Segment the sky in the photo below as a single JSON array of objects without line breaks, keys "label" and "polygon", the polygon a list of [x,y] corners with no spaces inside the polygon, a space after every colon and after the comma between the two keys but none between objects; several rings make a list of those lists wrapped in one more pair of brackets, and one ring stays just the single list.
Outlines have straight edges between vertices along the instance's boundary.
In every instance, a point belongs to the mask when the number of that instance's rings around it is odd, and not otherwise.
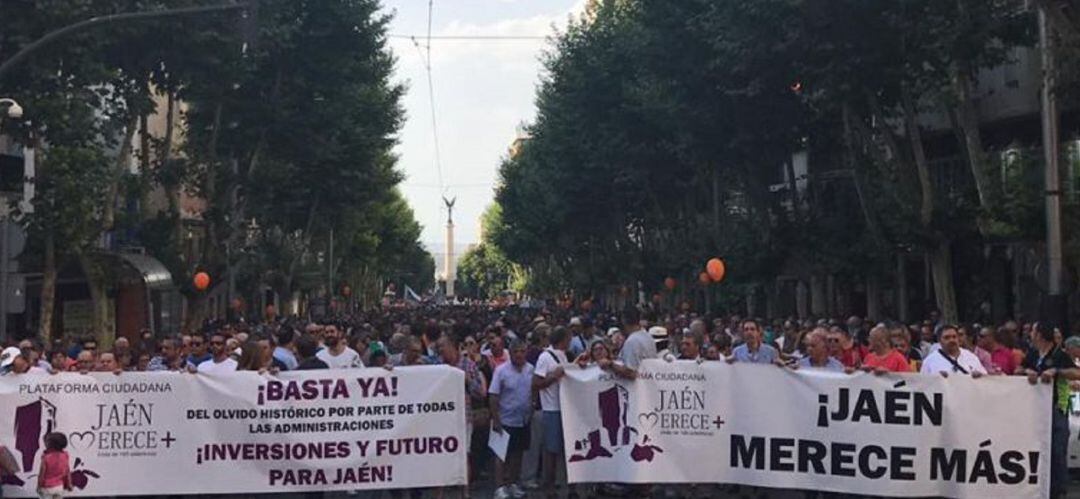
[{"label": "sky", "polygon": [[[550,43],[545,40],[431,40],[431,61],[436,125],[441,164],[441,190],[427,80],[423,56],[410,39],[391,38],[390,46],[397,59],[395,79],[408,87],[402,103],[407,117],[397,145],[399,168],[407,177],[400,187],[424,229],[420,240],[433,252],[442,252],[447,213],[439,194],[457,198],[454,210],[455,248],[478,242],[480,215],[493,199],[499,163],[505,157],[519,125],[531,121],[535,115],[534,99],[542,68],[539,58]],[[547,36],[563,30],[572,13],[580,13],[586,0],[433,0],[432,36],[466,35],[499,36]],[[428,22],[428,0],[384,0],[384,9],[394,15],[389,32],[395,35],[415,35],[422,46]]]}]

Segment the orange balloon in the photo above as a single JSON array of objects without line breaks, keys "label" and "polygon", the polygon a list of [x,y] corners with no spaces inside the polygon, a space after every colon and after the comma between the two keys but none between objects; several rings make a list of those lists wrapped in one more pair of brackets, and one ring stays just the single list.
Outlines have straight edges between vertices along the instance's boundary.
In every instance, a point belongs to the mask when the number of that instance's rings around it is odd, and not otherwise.
[{"label": "orange balloon", "polygon": [[193,281],[194,287],[199,291],[203,291],[207,290],[210,284],[210,276],[205,272],[199,272],[195,274]]},{"label": "orange balloon", "polygon": [[708,273],[707,272],[703,272],[699,274],[699,282],[704,285],[711,283],[711,279]]},{"label": "orange balloon", "polygon": [[709,277],[715,282],[722,282],[726,273],[726,267],[724,261],[718,258],[713,258],[708,261],[706,268]]},{"label": "orange balloon", "polygon": [[664,283],[665,287],[669,290],[671,290],[675,289],[677,282],[674,278],[670,277],[669,277],[665,279]]}]

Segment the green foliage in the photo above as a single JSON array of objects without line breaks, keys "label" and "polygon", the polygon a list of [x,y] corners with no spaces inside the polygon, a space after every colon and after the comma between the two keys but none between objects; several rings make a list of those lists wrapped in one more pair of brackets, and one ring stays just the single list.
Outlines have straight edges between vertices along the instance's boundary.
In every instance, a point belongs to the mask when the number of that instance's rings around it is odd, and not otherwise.
[{"label": "green foliage", "polygon": [[[519,154],[502,162],[496,199],[502,216],[486,241],[527,270],[533,285],[543,281],[548,292],[572,289],[589,294],[639,282],[654,291],[666,276],[693,281],[708,257],[724,256],[730,269],[723,296],[737,295],[770,282],[779,274],[827,273],[860,282],[868,275],[890,272],[898,248],[934,249],[951,241],[977,241],[995,229],[1016,236],[1029,236],[1034,188],[1002,186],[989,152],[965,150],[966,121],[951,119],[953,130],[919,132],[938,149],[958,149],[962,153],[942,159],[903,128],[906,115],[960,116],[972,100],[970,89],[959,84],[984,69],[1004,63],[1015,47],[1032,44],[1032,15],[1010,0],[944,2],[929,0],[765,0],[716,2],[705,0],[627,0],[595,2],[585,19],[570,22],[545,59],[546,72],[537,94],[538,115]],[[799,190],[790,165],[795,152],[808,152],[811,163],[809,189]],[[920,183],[916,150],[932,156],[927,183]],[[955,136],[955,146],[940,146]]]},{"label": "green foliage", "polygon": [[[238,29],[239,11],[141,21],[89,30],[51,44],[3,79],[4,96],[14,97],[27,109],[25,122],[0,121],[4,131],[27,143],[40,143],[37,195],[40,208],[27,219],[33,238],[52,233],[65,256],[95,247],[103,231],[117,230],[125,244],[145,246],[182,280],[198,267],[222,277],[232,268],[243,293],[253,293],[259,284],[269,284],[286,294],[325,286],[330,232],[336,233],[333,264],[337,276],[359,285],[382,279],[398,280],[420,290],[433,286],[434,261],[418,242],[420,227],[396,187],[401,180],[392,151],[403,117],[400,100],[405,88],[391,82],[394,59],[385,43],[388,19],[377,0],[333,0],[314,2],[262,0],[258,11],[256,44]],[[0,61],[47,32],[78,21],[108,13],[158,10],[206,4],[198,0],[159,1],[113,0],[94,2],[45,1],[4,4],[7,27],[0,36]],[[183,192],[206,200],[204,251],[187,259],[179,201]],[[161,102],[182,103],[175,114],[181,133],[154,137],[133,128],[161,110]],[[157,211],[147,200],[164,192],[169,207]],[[124,142],[133,141],[140,152],[131,159]],[[133,158],[139,173],[122,175]]]}]

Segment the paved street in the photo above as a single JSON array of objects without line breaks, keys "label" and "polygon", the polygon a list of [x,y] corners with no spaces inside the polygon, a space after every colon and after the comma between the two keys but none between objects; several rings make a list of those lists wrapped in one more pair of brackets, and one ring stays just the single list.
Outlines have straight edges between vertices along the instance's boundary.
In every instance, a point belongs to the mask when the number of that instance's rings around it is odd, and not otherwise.
[{"label": "paved street", "polygon": [[[675,487],[655,487],[649,499],[662,499],[674,497],[687,498],[763,499],[806,499],[805,493],[801,491],[725,486],[696,487],[692,495],[666,495],[666,491]],[[393,496],[386,492],[365,492],[352,494],[342,493],[328,493],[320,495],[288,494],[264,494],[257,497],[270,499],[389,499]],[[471,498],[482,499],[494,497],[494,489],[489,481],[484,480],[475,485],[471,493]],[[599,492],[590,486],[580,488],[578,497],[585,499],[591,497],[613,498],[618,497],[642,497],[634,494],[619,495]],[[1072,499],[1080,499],[1080,480],[1074,479],[1067,498]],[[459,491],[445,493],[443,497],[447,499],[458,499],[462,497]],[[530,493],[527,499],[546,499],[546,495],[535,491]],[[423,495],[424,499],[436,496],[430,492]],[[565,489],[559,495],[560,499],[567,497]],[[241,496],[224,496],[220,499],[238,498]]]}]

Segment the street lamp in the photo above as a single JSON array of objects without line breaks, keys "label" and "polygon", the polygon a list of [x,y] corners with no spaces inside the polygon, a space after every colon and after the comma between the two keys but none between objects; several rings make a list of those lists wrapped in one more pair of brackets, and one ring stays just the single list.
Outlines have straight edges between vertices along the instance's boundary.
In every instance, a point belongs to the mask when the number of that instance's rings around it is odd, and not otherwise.
[{"label": "street lamp", "polygon": [[23,108],[14,100],[10,98],[0,98],[0,106],[7,105],[7,117],[14,119],[18,119],[22,117],[23,113]]}]

